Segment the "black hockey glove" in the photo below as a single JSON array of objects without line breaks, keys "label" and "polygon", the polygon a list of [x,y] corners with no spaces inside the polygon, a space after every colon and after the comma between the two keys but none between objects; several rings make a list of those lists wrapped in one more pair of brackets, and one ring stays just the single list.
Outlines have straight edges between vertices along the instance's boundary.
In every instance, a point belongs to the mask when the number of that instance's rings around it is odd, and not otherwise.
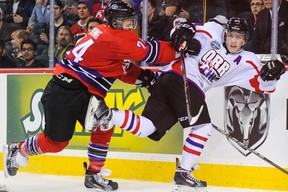
[{"label": "black hockey glove", "polygon": [[[185,23],[181,23],[176,25],[171,31],[170,36],[170,42],[173,48],[178,52],[179,52],[182,48],[185,52],[191,43],[191,41],[194,36],[196,32],[195,26],[186,22]],[[186,41],[186,46],[185,44]]]},{"label": "black hockey glove", "polygon": [[193,39],[190,40],[192,41],[187,42],[186,49],[184,49],[184,54],[195,55],[196,57],[199,53],[201,49],[201,45],[199,41],[198,40],[193,38]]},{"label": "black hockey glove", "polygon": [[137,79],[141,81],[140,85],[141,87],[145,87],[150,93],[151,91],[153,86],[156,80],[156,77],[154,72],[149,69],[145,69],[144,71],[143,69]]},{"label": "black hockey glove", "polygon": [[277,60],[269,61],[262,67],[260,71],[260,75],[263,81],[267,81],[274,80],[274,79],[279,80],[281,76],[281,75],[285,73],[286,69],[284,65],[281,61]]}]

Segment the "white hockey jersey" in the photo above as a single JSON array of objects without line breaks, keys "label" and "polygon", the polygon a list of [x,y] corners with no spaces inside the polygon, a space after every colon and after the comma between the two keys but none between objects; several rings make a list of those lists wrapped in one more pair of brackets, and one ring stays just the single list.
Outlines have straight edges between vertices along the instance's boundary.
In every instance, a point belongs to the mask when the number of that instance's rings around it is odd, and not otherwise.
[{"label": "white hockey jersey", "polygon": [[[254,91],[262,93],[270,93],[274,91],[276,86],[276,80],[270,81],[263,81],[260,76],[260,70],[261,68],[260,61],[254,53],[243,50],[233,54],[229,53],[223,45],[224,37],[224,28],[220,25],[214,22],[209,22],[201,26],[197,26],[195,38],[199,40],[201,44],[201,50],[198,56],[190,56],[185,58],[186,71],[189,82],[198,87],[201,91],[205,92],[214,87],[223,86],[229,86],[236,85]],[[159,71],[159,73],[173,72],[181,76],[182,74],[181,60],[179,59],[174,61],[169,65],[162,67]]]}]

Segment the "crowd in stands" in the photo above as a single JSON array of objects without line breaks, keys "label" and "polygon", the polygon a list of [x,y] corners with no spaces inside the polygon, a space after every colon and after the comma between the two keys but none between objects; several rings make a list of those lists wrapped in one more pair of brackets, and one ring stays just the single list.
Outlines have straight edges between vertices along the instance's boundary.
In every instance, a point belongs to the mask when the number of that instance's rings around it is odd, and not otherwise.
[{"label": "crowd in stands", "polygon": [[[199,24],[203,23],[218,15],[223,15],[229,18],[233,16],[239,16],[245,18],[249,26],[249,39],[244,49],[257,53],[271,53],[271,10],[273,0],[233,0],[229,1],[221,0],[153,0],[148,0],[148,8],[147,12],[148,22],[148,38],[167,41],[175,20],[180,18],[186,21]],[[50,0],[2,0],[0,3],[0,68],[13,67],[49,67],[49,42]],[[55,0],[54,11],[54,16],[55,20],[54,25],[55,32],[54,61],[56,62],[62,59],[66,51],[70,50],[78,40],[84,36],[96,26],[105,22],[104,15],[104,8],[109,0]],[[278,0],[279,4],[278,15],[279,24],[278,28],[278,53],[280,53],[284,62],[288,63],[288,0]],[[141,24],[143,9],[143,4],[142,0],[126,0],[135,8],[138,18],[138,28],[134,31],[141,36]]]}]

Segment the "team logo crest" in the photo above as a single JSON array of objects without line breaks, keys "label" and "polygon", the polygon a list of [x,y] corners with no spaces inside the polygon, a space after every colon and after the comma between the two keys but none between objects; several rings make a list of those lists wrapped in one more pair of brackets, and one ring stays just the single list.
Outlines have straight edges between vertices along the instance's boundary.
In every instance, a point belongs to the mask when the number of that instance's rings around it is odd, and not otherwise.
[{"label": "team logo crest", "polygon": [[215,50],[219,50],[221,48],[221,44],[217,41],[212,41],[210,45],[211,45],[211,48]]},{"label": "team logo crest", "polygon": [[[255,150],[263,144],[268,134],[269,126],[269,105],[270,99],[269,95],[265,94],[258,93],[236,86],[231,87],[225,87],[225,101],[226,105],[225,112],[225,131],[231,136],[250,148]],[[241,153],[245,156],[247,156],[251,153],[240,146],[231,140],[232,139],[227,138],[230,143]]]}]

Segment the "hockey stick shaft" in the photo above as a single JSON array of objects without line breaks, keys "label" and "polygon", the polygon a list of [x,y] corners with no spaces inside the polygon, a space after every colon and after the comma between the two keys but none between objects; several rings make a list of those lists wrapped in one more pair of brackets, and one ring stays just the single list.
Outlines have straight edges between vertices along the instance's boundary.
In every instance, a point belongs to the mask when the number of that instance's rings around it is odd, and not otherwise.
[{"label": "hockey stick shaft", "polygon": [[184,88],[185,98],[187,113],[189,124],[190,124],[192,117],[190,110],[190,99],[189,94],[190,96],[189,89],[188,80],[186,70],[185,61],[184,57],[185,59],[185,55],[182,48],[180,51],[180,56],[182,64],[182,73],[184,84]]},{"label": "hockey stick shaft", "polygon": [[283,168],[278,165],[261,154],[255,150],[250,148],[249,147],[245,145],[241,142],[228,134],[228,133],[216,126],[217,125],[212,124],[213,128],[217,129],[216,130],[224,135],[233,141],[246,150],[247,150],[260,158],[276,168],[286,174],[288,174],[288,171],[287,171]]}]

